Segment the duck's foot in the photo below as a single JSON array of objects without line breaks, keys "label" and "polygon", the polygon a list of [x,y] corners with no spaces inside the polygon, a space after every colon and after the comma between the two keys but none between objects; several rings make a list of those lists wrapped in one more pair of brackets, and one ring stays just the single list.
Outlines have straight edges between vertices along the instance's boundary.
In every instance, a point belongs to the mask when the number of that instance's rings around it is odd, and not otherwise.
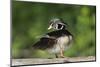
[{"label": "duck's foot", "polygon": [[61,58],[67,58],[63,55],[61,56],[59,57]]},{"label": "duck's foot", "polygon": [[57,54],[55,54],[56,58],[66,58],[66,56]]}]

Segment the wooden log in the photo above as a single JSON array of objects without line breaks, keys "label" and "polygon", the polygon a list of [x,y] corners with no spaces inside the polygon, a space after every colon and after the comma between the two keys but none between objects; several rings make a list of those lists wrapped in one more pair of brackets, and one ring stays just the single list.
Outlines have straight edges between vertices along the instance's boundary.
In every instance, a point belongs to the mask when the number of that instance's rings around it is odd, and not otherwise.
[{"label": "wooden log", "polygon": [[75,62],[80,62],[91,61],[95,61],[96,60],[94,56],[90,56],[88,57],[77,57],[63,58],[58,58],[48,59],[38,58],[34,58],[20,59],[12,59],[12,66],[19,66],[23,65],[21,66],[26,65],[33,65],[44,64],[48,64],[61,63],[68,63],[72,62],[70,63]]}]

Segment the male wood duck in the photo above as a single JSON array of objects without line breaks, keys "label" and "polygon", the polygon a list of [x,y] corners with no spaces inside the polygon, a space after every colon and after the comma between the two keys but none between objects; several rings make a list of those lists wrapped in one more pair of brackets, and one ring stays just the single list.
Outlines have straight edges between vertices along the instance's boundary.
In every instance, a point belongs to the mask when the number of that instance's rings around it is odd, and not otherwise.
[{"label": "male wood duck", "polygon": [[54,53],[57,59],[58,58],[64,58],[65,56],[64,55],[64,51],[69,47],[71,42],[72,42],[72,35],[67,29],[66,31],[67,24],[65,24],[63,20],[58,18],[53,18],[55,19],[51,19],[49,28],[48,29],[48,30],[53,29],[54,31],[48,33],[44,36],[41,38],[40,39],[38,42],[33,45],[33,48],[37,49],[46,50],[50,53]]}]

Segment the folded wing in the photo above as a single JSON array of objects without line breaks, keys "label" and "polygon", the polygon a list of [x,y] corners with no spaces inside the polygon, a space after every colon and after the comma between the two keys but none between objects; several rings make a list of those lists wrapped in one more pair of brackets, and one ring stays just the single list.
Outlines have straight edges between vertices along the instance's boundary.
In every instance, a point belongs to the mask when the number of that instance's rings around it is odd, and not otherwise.
[{"label": "folded wing", "polygon": [[52,48],[56,42],[56,39],[47,37],[42,37],[38,42],[33,45],[33,48],[38,49],[42,49],[42,50],[50,48]]}]

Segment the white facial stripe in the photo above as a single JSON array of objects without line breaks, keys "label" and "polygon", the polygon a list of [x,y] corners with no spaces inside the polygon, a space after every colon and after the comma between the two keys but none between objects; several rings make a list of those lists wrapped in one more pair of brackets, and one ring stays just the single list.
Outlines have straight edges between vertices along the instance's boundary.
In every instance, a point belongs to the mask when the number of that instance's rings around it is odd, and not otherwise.
[{"label": "white facial stripe", "polygon": [[63,26],[59,29],[63,29],[64,26]]},{"label": "white facial stripe", "polygon": [[55,28],[58,29],[58,24],[56,24]]},{"label": "white facial stripe", "polygon": [[60,30],[63,29],[64,26],[61,24],[60,23],[61,27],[60,28],[58,24],[57,23],[56,29]]}]

